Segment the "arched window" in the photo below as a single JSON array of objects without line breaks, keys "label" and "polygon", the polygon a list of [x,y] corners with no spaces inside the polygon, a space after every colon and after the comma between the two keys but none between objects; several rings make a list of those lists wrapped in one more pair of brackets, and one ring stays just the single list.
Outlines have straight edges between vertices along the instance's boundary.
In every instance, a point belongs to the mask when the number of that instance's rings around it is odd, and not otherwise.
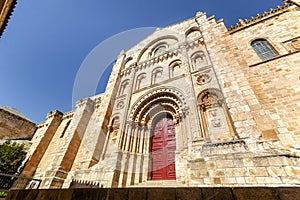
[{"label": "arched window", "polygon": [[155,68],[152,72],[152,84],[154,84],[160,82],[162,79],[163,68],[161,67],[157,67],[159,68]]},{"label": "arched window", "polygon": [[260,59],[265,60],[273,57],[278,55],[277,53],[271,45],[264,39],[257,39],[251,43],[251,45],[254,50],[259,57]]},{"label": "arched window", "polygon": [[119,92],[119,96],[125,94],[126,94],[129,84],[129,80],[125,80],[125,82],[124,80],[120,86]]},{"label": "arched window", "polygon": [[206,58],[206,57],[203,51],[198,51],[196,52],[191,55],[192,67],[192,71],[199,70],[200,68],[208,65]]},{"label": "arched window", "polygon": [[167,50],[167,46],[165,45],[161,45],[157,47],[154,51],[154,55],[155,57],[160,55],[166,52]]},{"label": "arched window", "polygon": [[180,71],[181,65],[182,64],[181,60],[177,59],[173,61],[169,64],[170,74],[170,78],[172,78],[176,76],[180,75]]},{"label": "arched window", "polygon": [[146,73],[141,73],[143,74],[138,75],[136,79],[136,85],[135,89],[137,90],[143,87],[144,85],[144,81],[146,78]]},{"label": "arched window", "polygon": [[190,28],[187,32],[186,30],[185,36],[186,35],[187,40],[193,40],[200,37],[201,35],[201,34],[198,27],[194,27]]}]

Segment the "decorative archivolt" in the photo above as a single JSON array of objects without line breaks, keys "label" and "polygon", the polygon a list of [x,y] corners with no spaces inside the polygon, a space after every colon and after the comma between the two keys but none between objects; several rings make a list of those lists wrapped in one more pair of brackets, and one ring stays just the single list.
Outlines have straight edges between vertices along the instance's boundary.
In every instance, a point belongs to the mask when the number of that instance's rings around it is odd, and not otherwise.
[{"label": "decorative archivolt", "polygon": [[125,69],[126,68],[130,68],[128,67],[132,64],[133,58],[131,57],[129,57],[125,59],[121,66],[121,70]]},{"label": "decorative archivolt", "polygon": [[202,91],[198,96],[198,102],[200,106],[200,108],[204,110],[211,107],[222,106],[223,102],[224,104],[223,96],[219,89],[214,88],[210,88]]},{"label": "decorative archivolt", "polygon": [[[149,55],[153,56],[156,49],[163,45],[168,48],[170,42],[168,41],[174,41],[171,43],[176,43],[179,41],[178,37],[174,35],[176,33],[172,31],[168,31],[165,35],[158,37],[155,39],[154,39],[142,49],[140,53],[137,58],[137,63],[138,63],[144,59],[149,57]],[[145,53],[147,54],[145,57]]]},{"label": "decorative archivolt", "polygon": [[194,39],[201,36],[200,30],[199,27],[192,27],[188,29],[185,33],[185,35],[188,40],[190,39]]},{"label": "decorative archivolt", "polygon": [[161,89],[156,89],[149,92],[144,95],[139,99],[135,103],[132,107],[129,118],[131,122],[132,121],[137,123],[141,125],[145,125],[154,118],[160,113],[167,113],[171,115],[176,120],[180,119],[180,117],[186,105],[184,96],[182,92],[176,89],[172,88],[159,88]]}]

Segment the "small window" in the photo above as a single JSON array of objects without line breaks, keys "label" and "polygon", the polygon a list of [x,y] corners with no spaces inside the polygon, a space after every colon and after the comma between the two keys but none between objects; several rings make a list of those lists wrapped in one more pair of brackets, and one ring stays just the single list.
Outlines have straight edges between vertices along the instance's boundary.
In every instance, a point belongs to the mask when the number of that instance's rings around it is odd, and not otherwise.
[{"label": "small window", "polygon": [[266,40],[262,39],[259,39],[252,42],[251,45],[254,50],[260,58],[260,59],[265,60],[273,57],[278,55],[276,51],[273,48]]}]

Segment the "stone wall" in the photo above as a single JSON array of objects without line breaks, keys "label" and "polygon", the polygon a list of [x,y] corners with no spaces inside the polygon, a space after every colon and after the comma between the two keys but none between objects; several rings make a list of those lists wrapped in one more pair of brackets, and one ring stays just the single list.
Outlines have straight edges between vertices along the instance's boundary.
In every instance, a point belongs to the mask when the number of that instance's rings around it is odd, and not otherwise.
[{"label": "stone wall", "polygon": [[[269,18],[260,21],[250,26],[246,26],[244,29],[231,33],[231,36],[237,45],[237,47],[248,66],[244,69],[252,91],[244,91],[248,93],[254,92],[259,104],[254,104],[250,106],[251,110],[259,110],[253,115],[259,129],[262,130],[262,138],[271,141],[279,141],[287,148],[291,147],[298,148],[300,144],[299,137],[299,109],[300,89],[299,84],[300,62],[300,46],[291,45],[292,42],[296,43],[300,43],[300,27],[299,23],[294,23],[294,19],[298,19],[300,15],[299,7],[295,6],[286,6],[286,8],[270,14]],[[250,44],[253,40],[259,38],[265,39],[271,44],[278,54],[275,58],[262,61],[255,53]],[[248,103],[254,100],[247,99]]]},{"label": "stone wall", "polygon": [[155,199],[174,200],[180,199],[185,200],[195,199],[200,200],[220,199],[227,200],[255,200],[259,199],[272,200],[294,200],[299,199],[300,191],[299,193],[299,188],[285,187],[274,188],[260,187],[248,187],[244,188],[238,187],[232,188],[162,188],[141,188],[119,189],[69,189],[37,190],[14,190],[10,191],[7,200],[15,200],[22,199],[27,200],[44,199],[61,200],[59,199],[72,200],[79,200],[84,199],[88,200],[97,199],[104,199],[108,200],[112,199],[117,200],[126,199],[131,200],[140,199],[157,200]]},{"label": "stone wall", "polygon": [[0,140],[7,139],[30,139],[33,135],[35,131],[36,128],[34,123],[26,118],[20,113],[17,110],[9,108],[4,107],[0,107]]}]

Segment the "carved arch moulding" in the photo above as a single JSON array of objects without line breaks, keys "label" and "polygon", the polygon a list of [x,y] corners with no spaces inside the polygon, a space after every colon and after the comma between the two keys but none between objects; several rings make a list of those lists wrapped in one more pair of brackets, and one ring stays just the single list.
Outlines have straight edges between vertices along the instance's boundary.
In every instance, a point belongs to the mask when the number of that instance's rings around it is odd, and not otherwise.
[{"label": "carved arch moulding", "polygon": [[152,120],[158,115],[165,113],[171,115],[173,119],[176,123],[180,121],[182,117],[188,109],[184,93],[178,89],[173,87],[160,87],[162,88],[157,88],[150,91],[145,94],[136,101],[131,108],[128,119],[131,121],[136,123],[142,126],[149,124],[151,124]]}]

